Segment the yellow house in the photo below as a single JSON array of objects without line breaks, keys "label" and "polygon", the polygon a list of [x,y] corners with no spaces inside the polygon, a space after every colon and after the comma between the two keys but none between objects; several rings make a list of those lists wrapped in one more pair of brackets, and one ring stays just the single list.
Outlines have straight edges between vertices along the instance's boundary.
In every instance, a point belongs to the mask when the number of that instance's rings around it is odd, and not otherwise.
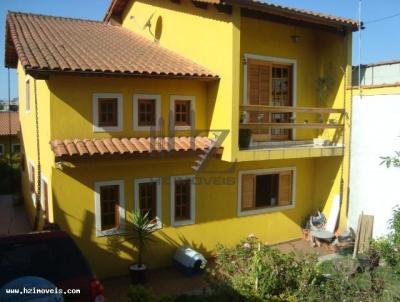
[{"label": "yellow house", "polygon": [[346,87],[351,77],[351,38],[358,25],[352,20],[247,0],[206,0],[190,1],[141,0],[135,1],[113,0],[102,22],[10,12],[7,18],[6,65],[18,69],[21,129],[26,162],[23,184],[25,203],[33,222],[38,205],[44,219],[68,231],[86,255],[98,275],[102,277],[126,274],[128,265],[136,260],[136,248],[128,241],[121,241],[117,235],[128,228],[133,208],[148,212],[160,226],[145,256],[145,263],[152,267],[168,265],[177,246],[188,245],[210,256],[217,243],[232,245],[251,233],[271,244],[301,238],[301,223],[317,208],[328,214],[333,196],[341,195],[340,227],[346,227],[348,182],[348,145],[351,113]]}]

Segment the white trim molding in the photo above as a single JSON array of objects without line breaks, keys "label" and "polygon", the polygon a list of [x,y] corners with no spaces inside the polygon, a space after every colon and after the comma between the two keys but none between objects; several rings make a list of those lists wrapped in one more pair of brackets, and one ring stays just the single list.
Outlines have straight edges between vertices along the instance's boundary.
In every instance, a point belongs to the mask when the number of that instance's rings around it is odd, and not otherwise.
[{"label": "white trim molding", "polygon": [[162,228],[162,197],[161,182],[161,178],[143,178],[141,179],[135,179],[134,182],[134,204],[135,210],[140,210],[139,197],[139,185],[143,183],[148,183],[155,182],[156,184],[156,199],[157,197],[156,204],[156,223],[157,228]]},{"label": "white trim molding", "polygon": [[[95,187],[94,193],[95,205],[95,217],[96,237],[107,236],[116,234],[123,233],[125,229],[125,207],[124,180],[117,180],[115,181],[106,181],[96,182],[94,187]],[[103,231],[101,229],[101,213],[100,190],[101,186],[110,186],[113,185],[119,185],[119,227]]]},{"label": "white trim molding", "polygon": [[30,79],[28,75],[26,75],[25,78],[25,112],[28,113],[31,111],[31,95],[30,91],[31,91]]},{"label": "white trim molding", "polygon": [[[195,96],[172,95],[171,95],[170,98],[170,111],[172,114],[171,127],[178,131],[186,130],[190,130],[195,127],[196,106],[196,100]],[[190,102],[190,125],[186,126],[178,125],[177,127],[175,124],[175,101],[178,100],[189,100]]]},{"label": "white trim molding", "polygon": [[[283,167],[281,168],[262,169],[250,170],[243,170],[239,171],[238,176],[238,184],[237,207],[237,216],[245,216],[254,215],[271,212],[276,212],[295,208],[296,204],[296,167]],[[241,203],[242,199],[242,176],[247,174],[262,175],[275,174],[287,171],[292,171],[292,201],[290,205],[280,206],[266,207],[252,210],[248,210],[242,211]]]},{"label": "white trim molding", "polygon": [[[134,94],[133,97],[133,116],[132,114],[133,120],[133,130],[136,131],[146,131],[157,130],[160,128],[161,108],[161,95],[157,94]],[[155,123],[157,124],[154,126],[139,126],[138,115],[137,117],[138,111],[138,100],[141,99],[154,99],[156,102]]]},{"label": "white trim molding", "polygon": [[[40,199],[41,205],[43,211],[45,210],[44,199],[44,192],[43,187],[44,189],[44,183],[48,184],[47,185],[48,190],[49,188],[49,183],[46,177],[42,174],[41,177],[41,195]],[[48,199],[49,197],[49,195],[48,194]],[[49,194],[49,191],[47,193]]]},{"label": "white trim molding", "polygon": [[[291,65],[293,66],[293,73],[292,90],[293,88],[292,99],[293,107],[297,106],[297,74],[298,64],[296,59],[292,59],[279,57],[267,56],[255,54],[245,53],[244,56],[245,62],[243,76],[244,80],[243,87],[243,104],[248,106],[247,91],[248,93],[247,80],[248,75],[247,60],[251,59],[270,62],[273,63],[281,63]],[[296,134],[296,129],[292,129],[292,140],[295,140]],[[292,113],[293,118],[296,118],[296,113]]]},{"label": "white trim molding", "polygon": [[[193,175],[185,175],[183,176],[171,176],[170,181],[170,201],[171,209],[170,207],[171,215],[171,225],[175,227],[177,226],[181,226],[193,224],[195,223],[196,208],[196,191],[195,176]],[[185,180],[188,179],[191,181],[191,185],[190,208],[190,219],[186,220],[175,221],[175,181],[178,180]]]},{"label": "white trim molding", "polygon": [[[123,127],[123,95],[120,93],[94,93],[92,99],[92,105],[93,127],[93,131],[96,132],[113,132],[122,131]],[[113,98],[117,99],[117,109],[118,113],[117,122],[117,126],[104,127],[100,127],[98,123],[99,123],[98,118],[98,99],[100,99],[101,98]]]},{"label": "white trim molding", "polygon": [[33,204],[34,208],[36,208],[36,193],[35,191],[36,183],[33,183],[33,187],[34,189],[35,190],[31,191],[31,183],[33,182],[36,175],[32,175],[32,166],[34,169],[36,173],[36,168],[34,163],[30,160],[27,160],[28,178],[29,191],[31,192],[31,197]]}]

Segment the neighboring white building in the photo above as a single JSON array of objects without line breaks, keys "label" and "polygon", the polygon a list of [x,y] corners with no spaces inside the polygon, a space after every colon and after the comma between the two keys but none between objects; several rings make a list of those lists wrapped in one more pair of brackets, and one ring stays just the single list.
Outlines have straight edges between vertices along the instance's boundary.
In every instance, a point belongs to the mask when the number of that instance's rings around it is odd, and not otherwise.
[{"label": "neighboring white building", "polygon": [[[353,106],[351,144],[350,185],[349,214],[348,212],[349,226],[356,229],[359,215],[363,212],[374,216],[374,238],[388,233],[388,221],[391,217],[393,207],[400,204],[400,168],[387,168],[382,162],[382,156],[392,156],[396,150],[400,151],[400,62],[383,63],[362,66],[361,96],[358,88],[354,87],[352,100]],[[353,77],[353,85],[358,87],[358,68]]]}]

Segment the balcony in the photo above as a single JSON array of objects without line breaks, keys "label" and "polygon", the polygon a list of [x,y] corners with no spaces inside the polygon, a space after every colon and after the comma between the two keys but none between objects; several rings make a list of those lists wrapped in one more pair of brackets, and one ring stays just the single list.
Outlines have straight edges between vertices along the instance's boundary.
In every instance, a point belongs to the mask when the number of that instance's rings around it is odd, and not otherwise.
[{"label": "balcony", "polygon": [[248,105],[242,105],[240,108],[241,118],[239,128],[239,160],[254,160],[277,159],[308,157],[339,156],[343,155],[343,137],[345,110],[337,108],[296,107],[288,106]]}]

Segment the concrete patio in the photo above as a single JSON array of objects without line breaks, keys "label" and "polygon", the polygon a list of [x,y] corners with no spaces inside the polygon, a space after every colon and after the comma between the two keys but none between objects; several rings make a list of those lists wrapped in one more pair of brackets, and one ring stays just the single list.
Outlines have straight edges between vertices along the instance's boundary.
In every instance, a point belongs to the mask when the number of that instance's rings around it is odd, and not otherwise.
[{"label": "concrete patio", "polygon": [[11,235],[25,233],[32,231],[32,229],[25,211],[23,204],[18,205],[14,205],[12,195],[0,195],[0,236],[7,235]]}]

